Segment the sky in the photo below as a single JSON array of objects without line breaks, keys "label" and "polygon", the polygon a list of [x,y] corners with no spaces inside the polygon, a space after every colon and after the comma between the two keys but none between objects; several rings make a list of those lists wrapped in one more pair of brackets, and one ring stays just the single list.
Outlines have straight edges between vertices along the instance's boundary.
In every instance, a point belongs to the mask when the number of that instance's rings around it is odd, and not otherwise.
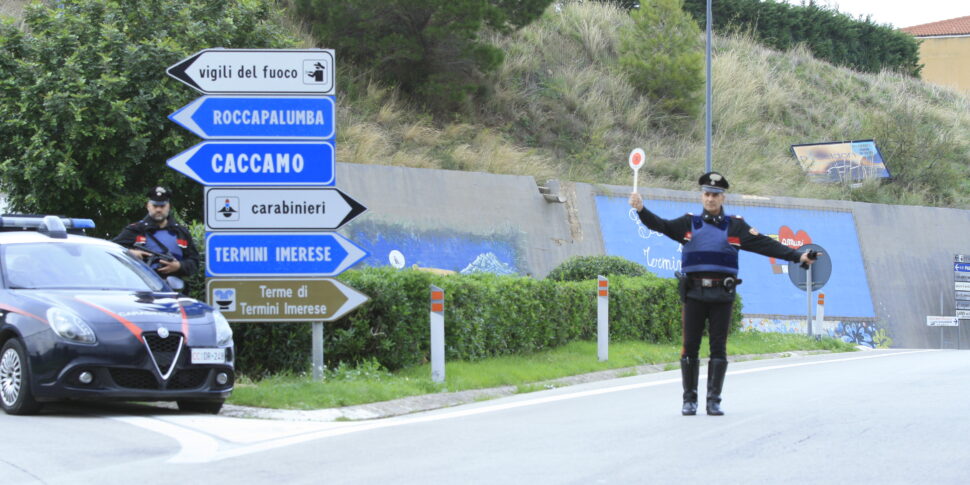
[{"label": "sky", "polygon": [[[818,4],[836,7],[839,12],[845,13],[855,18],[860,16],[871,15],[874,22],[878,24],[889,24],[897,28],[906,27],[955,18],[965,16],[970,16],[970,1],[964,0],[816,0]],[[794,5],[801,5],[802,0],[784,0]]]}]

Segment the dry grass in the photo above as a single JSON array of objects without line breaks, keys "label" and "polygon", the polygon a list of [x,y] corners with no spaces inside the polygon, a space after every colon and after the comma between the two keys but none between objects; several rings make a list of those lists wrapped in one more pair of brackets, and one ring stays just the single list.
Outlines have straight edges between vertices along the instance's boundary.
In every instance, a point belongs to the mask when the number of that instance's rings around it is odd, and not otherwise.
[{"label": "dry grass", "polygon": [[[630,186],[632,178],[626,162],[631,149],[642,146],[649,156],[640,178],[641,185],[690,190],[705,165],[703,113],[688,119],[669,116],[638,93],[616,65],[621,31],[632,24],[627,12],[608,3],[565,0],[552,5],[539,20],[512,34],[483,33],[484,39],[505,51],[505,62],[493,76],[494,87],[476,115],[448,123],[436,120],[402,99],[393,87],[381,86],[346,62],[338,68],[339,100],[338,161],[530,175],[542,182],[549,178]],[[892,73],[862,74],[815,60],[804,46],[782,53],[762,47],[742,33],[714,39],[714,168],[726,174],[741,193],[970,207],[970,100],[964,95]],[[889,185],[867,184],[857,190],[841,185],[809,184],[789,152],[791,144],[875,138],[897,182]],[[289,21],[299,37],[310,38],[298,21]]]}]

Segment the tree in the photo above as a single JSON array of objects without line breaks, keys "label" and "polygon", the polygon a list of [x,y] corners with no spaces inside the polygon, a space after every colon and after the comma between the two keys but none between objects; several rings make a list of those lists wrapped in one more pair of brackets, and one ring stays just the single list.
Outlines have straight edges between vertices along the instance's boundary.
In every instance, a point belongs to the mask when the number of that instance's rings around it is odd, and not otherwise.
[{"label": "tree", "polygon": [[436,111],[445,112],[462,106],[470,96],[483,90],[486,85],[486,75],[500,65],[504,57],[502,51],[477,39],[482,28],[508,31],[522,27],[539,17],[552,0],[296,0],[297,11],[312,27],[313,34],[322,46],[336,49],[341,58],[351,60],[359,66],[371,69],[376,77],[395,85]]},{"label": "tree", "polygon": [[192,146],[197,140],[166,118],[170,114],[199,95],[165,74],[165,68],[200,49],[212,47],[277,48],[294,44],[273,21],[275,6],[265,0],[193,1],[175,0],[63,0],[50,7],[38,3],[25,9],[23,32],[8,20],[0,25],[0,147],[0,188],[5,194],[11,211],[94,218],[101,236],[115,235],[123,225],[144,216],[145,192],[158,183],[171,186],[177,195],[173,205],[190,219],[201,219],[202,187],[166,166],[165,160]]},{"label": "tree", "polygon": [[641,3],[640,8],[631,11],[633,26],[620,32],[619,64],[627,73],[634,87],[659,104],[667,113],[694,116],[702,104],[701,89],[705,82],[703,74],[704,62],[703,46],[699,29],[691,17],[682,10],[683,0],[649,0]]}]

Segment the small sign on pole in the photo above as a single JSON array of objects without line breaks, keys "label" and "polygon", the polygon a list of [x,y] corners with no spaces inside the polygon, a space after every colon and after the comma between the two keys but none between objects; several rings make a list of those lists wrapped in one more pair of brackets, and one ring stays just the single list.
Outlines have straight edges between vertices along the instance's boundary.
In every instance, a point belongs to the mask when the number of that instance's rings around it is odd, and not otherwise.
[{"label": "small sign on pole", "polygon": [[598,357],[599,361],[604,361],[608,360],[608,345],[609,341],[608,337],[609,293],[609,285],[607,277],[599,275],[598,280],[597,313],[597,341]]},{"label": "small sign on pole", "polygon": [[636,148],[629,154],[629,167],[634,171],[633,192],[636,193],[638,189],[638,172],[645,162],[645,151],[641,148]]},{"label": "small sign on pole", "polygon": [[430,311],[431,358],[432,382],[444,382],[445,378],[444,351],[444,290],[431,284]]}]

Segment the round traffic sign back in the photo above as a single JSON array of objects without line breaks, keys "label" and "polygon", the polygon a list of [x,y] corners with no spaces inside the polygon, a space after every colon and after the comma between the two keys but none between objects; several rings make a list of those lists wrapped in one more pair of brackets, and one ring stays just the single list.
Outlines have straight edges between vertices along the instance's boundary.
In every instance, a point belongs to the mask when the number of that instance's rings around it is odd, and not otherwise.
[{"label": "round traffic sign back", "polygon": [[[819,253],[816,261],[811,265],[812,275],[812,291],[816,291],[822,288],[830,278],[832,270],[832,263],[828,252],[823,249],[820,245],[814,244],[805,244],[798,249],[805,251],[814,250]],[[789,262],[788,269],[789,276],[793,284],[801,290],[805,290],[807,285],[806,277],[808,271],[801,267],[800,263],[793,262]]]}]

